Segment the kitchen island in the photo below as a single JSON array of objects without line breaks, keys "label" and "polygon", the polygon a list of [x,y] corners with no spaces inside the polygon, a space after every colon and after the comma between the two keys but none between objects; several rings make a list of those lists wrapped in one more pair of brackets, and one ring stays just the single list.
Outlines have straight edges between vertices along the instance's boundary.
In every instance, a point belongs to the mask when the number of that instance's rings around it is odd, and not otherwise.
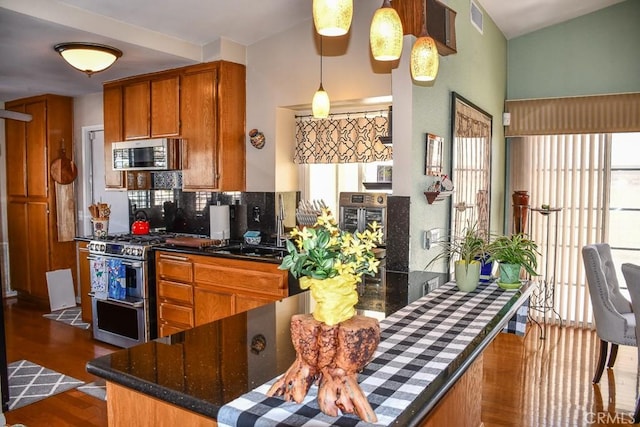
[{"label": "kitchen island", "polygon": [[[107,379],[109,425],[173,425],[173,420],[183,425],[216,425],[216,420],[223,424],[249,425],[261,416],[259,425],[281,422],[285,424],[300,425],[312,419],[315,424],[354,425],[358,420],[351,416],[332,418],[320,414],[314,400],[315,386],[311,389],[303,406],[283,402],[280,398],[268,398],[263,394],[272,381],[286,370],[296,356],[290,342],[289,319],[295,313],[308,313],[311,309],[309,294],[305,292],[259,308],[105,356],[87,363],[88,372]],[[429,273],[387,273],[385,277],[383,302],[390,301],[389,312],[377,312],[387,317],[381,321],[381,342],[373,360],[357,378],[383,425],[419,425],[438,410],[456,390],[456,383],[470,382],[473,386],[472,397],[466,396],[469,387],[464,387],[461,396],[456,396],[456,408],[467,402],[482,402],[478,389],[482,380],[481,353],[530,295],[531,289],[526,285],[516,292],[505,292],[493,284],[483,284],[472,294],[459,293],[450,282],[412,302],[412,287],[428,291]],[[474,412],[479,422],[479,410]]]}]

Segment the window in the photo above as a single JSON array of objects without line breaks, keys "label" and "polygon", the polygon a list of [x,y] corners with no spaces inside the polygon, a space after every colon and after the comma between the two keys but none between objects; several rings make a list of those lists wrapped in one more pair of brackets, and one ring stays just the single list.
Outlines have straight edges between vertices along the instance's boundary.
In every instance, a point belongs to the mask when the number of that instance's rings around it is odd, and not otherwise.
[{"label": "window", "polygon": [[[552,219],[530,211],[529,233],[539,245],[541,254],[538,271],[541,275],[532,280],[549,280],[556,288],[551,303],[562,319],[573,325],[590,325],[593,320],[580,249],[586,244],[606,242],[611,246],[620,285],[624,293],[626,286],[619,266],[625,262],[639,263],[640,257],[640,233],[636,225],[640,219],[640,199],[635,195],[640,194],[640,133],[618,133],[611,134],[550,135],[510,138],[509,146],[510,184],[508,195],[515,190],[530,190],[530,207],[537,208],[544,204],[563,209]],[[545,312],[551,321],[557,320],[551,313]]]},{"label": "window", "polygon": [[[306,186],[307,190],[304,197],[310,200],[323,200],[328,207],[337,215],[338,211],[339,192],[355,192],[366,191],[363,182],[377,182],[379,177],[379,167],[392,167],[392,161],[385,161],[383,162],[361,163],[325,164],[311,164],[303,165],[307,182]],[[375,190],[378,191],[392,191],[390,190]]]}]

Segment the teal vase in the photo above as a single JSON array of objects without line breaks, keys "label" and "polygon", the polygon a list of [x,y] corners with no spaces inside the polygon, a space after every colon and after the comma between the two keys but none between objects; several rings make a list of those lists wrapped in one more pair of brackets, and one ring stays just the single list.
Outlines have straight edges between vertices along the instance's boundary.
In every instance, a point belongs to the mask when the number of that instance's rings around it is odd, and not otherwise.
[{"label": "teal vase", "polygon": [[498,286],[504,289],[518,289],[521,285],[520,278],[521,264],[516,264],[500,263],[499,268],[499,275]]}]

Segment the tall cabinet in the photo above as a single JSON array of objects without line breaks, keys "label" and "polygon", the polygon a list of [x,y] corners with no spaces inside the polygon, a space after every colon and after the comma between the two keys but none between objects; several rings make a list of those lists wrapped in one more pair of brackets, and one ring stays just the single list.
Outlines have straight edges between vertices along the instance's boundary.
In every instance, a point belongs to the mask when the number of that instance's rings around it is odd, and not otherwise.
[{"label": "tall cabinet", "polygon": [[30,114],[33,119],[29,122],[7,120],[5,125],[6,137],[6,157],[8,205],[7,212],[11,288],[17,291],[19,299],[30,301],[42,306],[48,306],[49,302],[46,278],[46,271],[70,268],[75,279],[76,269],[75,245],[73,241],[58,241],[55,183],[50,176],[50,164],[58,155],[60,149],[64,148],[67,153],[73,153],[72,121],[73,109],[72,98],[53,95],[44,95],[6,102],[5,109]]}]

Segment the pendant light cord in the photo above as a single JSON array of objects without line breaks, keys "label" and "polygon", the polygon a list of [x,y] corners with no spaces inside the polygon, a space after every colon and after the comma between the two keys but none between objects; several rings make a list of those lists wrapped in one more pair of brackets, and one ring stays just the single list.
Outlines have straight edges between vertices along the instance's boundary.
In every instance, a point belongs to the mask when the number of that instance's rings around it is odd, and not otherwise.
[{"label": "pendant light cord", "polygon": [[320,71],[320,84],[322,87],[323,77],[323,37],[324,36],[320,35],[320,66],[321,64]]}]

